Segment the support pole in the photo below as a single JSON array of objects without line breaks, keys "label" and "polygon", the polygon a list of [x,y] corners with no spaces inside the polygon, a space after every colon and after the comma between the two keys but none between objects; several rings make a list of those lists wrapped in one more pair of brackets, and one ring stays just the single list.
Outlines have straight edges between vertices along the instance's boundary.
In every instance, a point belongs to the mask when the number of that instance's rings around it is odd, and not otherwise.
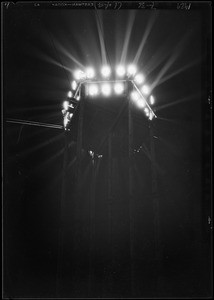
[{"label": "support pole", "polygon": [[77,146],[76,150],[77,150],[76,180],[76,184],[74,202],[74,218],[73,253],[73,268],[72,272],[73,274],[72,279],[72,283],[73,289],[78,293],[82,293],[78,289],[77,285],[80,281],[81,267],[81,262],[82,264],[81,257],[82,253],[81,248],[82,238],[83,234],[82,229],[83,228],[82,223],[82,194],[83,190],[82,185],[82,167],[83,145],[83,132],[84,102],[85,98],[84,87],[82,85],[80,93],[79,112],[78,125],[77,142]]},{"label": "support pole", "polygon": [[82,156],[83,140],[83,124],[84,106],[85,94],[83,88],[84,90],[84,86],[82,86],[80,101],[79,106],[80,111],[79,112],[78,128],[77,143],[77,184],[78,192],[80,189],[80,185],[82,172],[81,167]]},{"label": "support pole", "polygon": [[108,245],[109,249],[108,264],[108,276],[107,280],[108,284],[108,289],[111,295],[112,289],[112,276],[113,258],[112,239],[112,132],[110,132],[108,138]]},{"label": "support pole", "polygon": [[154,230],[155,250],[155,258],[156,272],[155,276],[156,276],[156,286],[157,294],[159,291],[159,278],[161,266],[161,254],[162,252],[160,240],[160,224],[159,207],[159,203],[157,189],[157,181],[156,160],[155,153],[154,136],[154,121],[150,123],[150,141],[151,161],[151,165],[152,185],[152,198],[153,202],[154,220]]},{"label": "support pole", "polygon": [[97,167],[97,163],[98,163],[96,155],[95,154],[91,161],[92,167],[92,181],[91,188],[90,207],[90,231],[89,250],[89,297],[93,296],[94,274],[94,261],[95,241],[95,209],[96,189],[96,179]]},{"label": "support pole", "polygon": [[[132,103],[130,98],[128,98],[129,103],[128,106],[128,137],[129,157],[129,227],[130,233],[129,231],[129,236],[130,242],[129,240],[130,250],[129,248],[130,254],[130,274],[131,292],[131,296],[134,297],[134,292],[135,294],[134,287],[134,230],[133,209],[133,165],[132,167],[133,161],[133,125],[132,110],[131,112],[132,107]],[[129,82],[129,90],[131,91],[132,90],[132,86]]]},{"label": "support pole", "polygon": [[63,166],[62,181],[62,185],[60,203],[60,216],[58,234],[58,251],[57,264],[56,285],[56,295],[59,299],[60,295],[60,288],[62,277],[63,258],[64,230],[64,211],[65,207],[66,189],[66,181],[68,158],[68,134],[65,130],[64,135],[64,149]]}]

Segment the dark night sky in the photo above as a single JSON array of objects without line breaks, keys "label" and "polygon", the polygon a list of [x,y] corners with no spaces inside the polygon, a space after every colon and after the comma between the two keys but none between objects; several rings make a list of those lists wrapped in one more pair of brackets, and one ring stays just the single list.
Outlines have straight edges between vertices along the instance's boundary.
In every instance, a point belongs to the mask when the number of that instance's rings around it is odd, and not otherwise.
[{"label": "dark night sky", "polygon": [[[79,67],[78,61],[84,66],[92,65],[98,70],[102,64],[102,60],[97,21],[98,14],[102,26],[108,61],[114,66],[120,58],[127,36],[127,32],[131,29],[125,63],[132,62],[143,39],[151,28],[137,63],[139,70],[144,72],[149,83],[153,83],[165,69],[153,92],[156,99],[155,109],[158,117],[155,121],[155,142],[158,171],[158,195],[160,203],[160,211],[162,243],[162,260],[161,287],[158,295],[153,293],[152,284],[141,269],[151,269],[148,264],[142,262],[152,260],[146,249],[146,235],[150,236],[149,222],[146,217],[145,210],[150,208],[143,193],[137,195],[136,214],[137,241],[136,252],[139,266],[136,270],[136,297],[158,296],[169,297],[211,297],[210,279],[211,251],[210,241],[211,231],[207,216],[211,216],[210,197],[210,135],[210,119],[208,98],[210,94],[210,7],[207,2],[189,10],[181,10],[165,8],[155,10],[139,9],[104,10],[84,9],[65,9],[46,5],[37,7],[32,4],[10,4],[7,8],[3,7],[3,70],[4,166],[4,198],[3,202],[4,224],[4,238],[3,242],[4,258],[4,297],[54,297],[57,255],[57,232],[59,224],[59,205],[61,197],[63,158],[64,134],[61,130],[5,123],[7,118],[12,118],[57,124],[62,125],[61,106],[69,90],[73,71]],[[82,283],[76,289],[69,290],[69,267],[65,265],[64,296],[88,297],[87,288]],[[148,174],[144,170],[149,161],[139,158],[135,161],[147,194]],[[110,296],[127,297],[122,278]],[[101,249],[105,241],[101,229],[97,231],[96,247]],[[97,298],[105,296],[97,280],[94,294]],[[69,262],[69,241],[65,249],[65,256]],[[99,257],[97,261],[97,271],[99,275],[99,263],[105,261]],[[97,209],[104,215],[104,209],[99,203]],[[120,260],[121,265],[126,262],[125,253]],[[118,250],[124,244],[119,239]],[[123,217],[118,215],[121,222]],[[99,179],[101,183],[103,174]],[[72,192],[72,186],[68,192]]]}]

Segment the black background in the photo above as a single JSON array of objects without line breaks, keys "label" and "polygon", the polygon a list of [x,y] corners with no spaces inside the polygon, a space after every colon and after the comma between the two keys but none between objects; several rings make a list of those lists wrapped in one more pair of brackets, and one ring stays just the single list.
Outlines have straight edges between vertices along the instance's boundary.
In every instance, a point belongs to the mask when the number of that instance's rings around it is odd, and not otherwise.
[{"label": "black background", "polygon": [[[145,188],[144,192],[136,190],[136,271],[135,280],[137,288],[134,294],[138,297],[211,297],[211,226],[208,222],[208,218],[211,214],[210,179],[210,57],[210,7],[208,3],[192,5],[191,9],[178,9],[162,5],[162,9],[151,10],[143,9],[97,10],[54,7],[49,4],[37,6],[30,4],[15,4],[3,5],[3,118],[4,122],[3,151],[4,174],[3,221],[3,289],[5,297],[55,297],[59,213],[62,185],[64,134],[62,130],[6,123],[7,117],[62,125],[61,107],[62,102],[66,97],[72,78],[72,71],[79,67],[77,60],[84,66],[92,65],[98,70],[102,63],[101,53],[96,19],[98,14],[103,25],[103,33],[108,59],[113,67],[117,63],[122,52],[127,30],[131,28],[131,19],[134,17],[125,63],[132,62],[140,44],[151,24],[151,29],[137,63],[138,69],[144,72],[149,82],[154,82],[163,69],[170,64],[163,76],[166,80],[156,86],[154,90],[156,101],[155,107],[158,118],[155,122],[155,137],[156,157],[158,168],[158,195],[160,204],[162,268],[159,291],[155,292],[154,288],[152,264],[153,258],[152,238],[149,190],[149,164],[142,153],[136,158],[139,184]],[[124,280],[121,274],[126,274],[122,267],[114,268],[119,275],[111,293],[105,294],[105,288],[103,271],[105,258],[104,250],[106,221],[101,217],[97,217],[96,253],[101,253],[95,263],[96,272],[95,287],[92,295],[98,297],[130,297],[127,276]],[[69,244],[69,231],[68,229],[64,261],[69,262],[64,268],[62,297],[88,297],[87,282],[80,270],[78,283],[72,282],[70,263],[73,244]],[[121,192],[115,205],[117,235],[121,238],[115,242],[115,256],[122,266],[126,264],[127,258],[124,250],[127,246],[122,233],[129,229],[120,227],[126,217],[119,213],[122,199],[127,197]],[[105,192],[105,168],[101,166],[98,188],[97,213],[105,218],[105,202],[102,197]],[[88,248],[86,247],[82,262],[82,270],[86,268]],[[125,188],[126,179],[118,181],[121,189]],[[68,189],[67,199],[72,195],[72,184]],[[90,184],[90,173],[86,172],[85,177]],[[124,166],[118,168],[122,174]]]}]

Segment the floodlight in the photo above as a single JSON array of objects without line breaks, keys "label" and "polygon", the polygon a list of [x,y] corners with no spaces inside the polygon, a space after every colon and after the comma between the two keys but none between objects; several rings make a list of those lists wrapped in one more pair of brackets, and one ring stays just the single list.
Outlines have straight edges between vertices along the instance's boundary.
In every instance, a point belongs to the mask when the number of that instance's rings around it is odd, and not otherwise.
[{"label": "floodlight", "polygon": [[70,98],[74,95],[73,94],[72,91],[69,91],[67,95],[69,99]]},{"label": "floodlight", "polygon": [[150,89],[147,85],[143,85],[142,89],[141,90],[144,95],[149,95],[150,91]]},{"label": "floodlight", "polygon": [[152,112],[150,110],[149,116],[149,120],[152,120],[154,116]]},{"label": "floodlight", "polygon": [[150,97],[150,103],[152,106],[155,102],[155,100],[152,94]]},{"label": "floodlight", "polygon": [[94,84],[90,84],[92,85],[89,85],[88,92],[90,96],[96,96],[98,93],[98,86]]},{"label": "floodlight", "polygon": [[69,121],[65,116],[64,120],[63,124],[64,122],[64,124],[65,130],[67,126],[69,122]]},{"label": "floodlight", "polygon": [[146,114],[146,116],[149,116],[149,109],[146,107],[144,110],[144,111]]},{"label": "floodlight", "polygon": [[95,72],[93,68],[91,67],[90,67],[86,69],[86,75],[88,79],[90,79],[94,77],[95,76]]},{"label": "floodlight", "polygon": [[129,65],[127,69],[127,75],[130,76],[134,76],[137,70],[135,65]]},{"label": "floodlight", "polygon": [[102,67],[101,72],[102,76],[105,77],[109,77],[111,73],[111,70],[109,66],[106,65]]},{"label": "floodlight", "polygon": [[143,75],[142,74],[138,74],[134,77],[134,81],[138,84],[142,84],[143,83],[145,79]]},{"label": "floodlight", "polygon": [[135,90],[133,91],[132,91],[130,95],[132,100],[134,101],[138,101],[138,100],[140,97],[139,93]]},{"label": "floodlight", "polygon": [[77,70],[74,72],[74,76],[76,80],[81,80],[85,79],[86,75],[83,71],[79,70]]},{"label": "floodlight", "polygon": [[119,77],[121,77],[125,75],[125,67],[121,65],[120,65],[116,68],[116,72]]},{"label": "floodlight", "polygon": [[64,101],[63,104],[63,108],[67,111],[69,107],[69,102],[68,101]]},{"label": "floodlight", "polygon": [[73,81],[72,82],[71,86],[73,90],[76,90],[77,86],[77,82],[75,80]]},{"label": "floodlight", "polygon": [[145,99],[139,98],[138,98],[136,102],[138,107],[140,108],[144,108],[146,104],[144,100]]},{"label": "floodlight", "polygon": [[64,123],[63,121],[65,130],[67,130],[67,128],[69,124],[71,119],[72,119],[73,115],[72,113],[67,112],[64,117]]},{"label": "floodlight", "polygon": [[122,94],[124,91],[124,85],[121,83],[119,82],[114,85],[114,90],[116,94]]},{"label": "floodlight", "polygon": [[102,85],[101,90],[103,94],[103,95],[108,96],[111,94],[111,85],[107,83],[106,83]]}]

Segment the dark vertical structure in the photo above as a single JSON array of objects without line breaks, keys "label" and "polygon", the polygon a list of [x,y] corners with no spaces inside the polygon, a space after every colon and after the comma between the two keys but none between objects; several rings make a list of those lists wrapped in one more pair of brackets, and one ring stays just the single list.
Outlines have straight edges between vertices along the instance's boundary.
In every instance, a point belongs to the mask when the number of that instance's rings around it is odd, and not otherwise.
[{"label": "dark vertical structure", "polygon": [[[139,280],[139,261],[143,265],[143,257],[138,260],[136,252],[140,250],[138,243],[148,238],[144,231],[140,229],[143,224],[150,227],[149,233],[154,226],[155,255],[156,266],[158,266],[160,246],[159,237],[159,223],[157,195],[157,185],[152,122],[145,120],[143,115],[139,115],[140,131],[136,133],[136,125],[135,121],[136,113],[129,95],[120,98],[111,99],[113,108],[110,114],[107,113],[109,102],[105,101],[98,115],[96,111],[96,105],[86,97],[83,84],[81,91],[81,98],[77,112],[76,125],[76,178],[73,188],[72,195],[67,195],[67,208],[73,208],[73,212],[66,212],[67,218],[72,220],[67,220],[68,225],[74,227],[66,234],[67,260],[71,260],[70,269],[65,275],[70,283],[70,288],[60,294],[60,279],[62,275],[63,260],[62,243],[63,228],[60,232],[60,237],[57,290],[57,296],[64,296],[81,297],[88,295],[88,297],[136,297],[140,292],[139,284],[147,285],[143,278]],[[143,141],[148,133],[148,122],[150,122],[150,136],[151,142],[150,147],[152,163],[148,162],[142,173],[136,174],[136,163],[144,164],[145,158],[136,155],[135,146]],[[149,222],[146,210],[149,206],[148,201],[148,191],[143,191],[143,180],[152,174],[152,197],[154,212],[154,225]],[[66,140],[63,173],[64,183],[66,174],[66,166],[68,162],[68,138],[65,132]],[[127,95],[133,90],[132,82],[126,81]],[[145,223],[135,219],[137,214],[136,204],[140,210],[138,214],[141,220],[146,217]],[[62,201],[65,197],[65,183],[62,185]],[[150,164],[153,172],[145,171]],[[69,139],[75,139],[72,129]],[[70,186],[71,179],[67,177],[67,182]],[[155,273],[158,277],[158,267]],[[69,202],[76,202],[70,206]],[[142,245],[143,251],[146,246]],[[145,268],[143,275],[147,272]],[[69,238],[72,242],[68,243]],[[139,255],[144,256],[143,252]],[[95,127],[91,126],[92,122]]]},{"label": "dark vertical structure", "polygon": [[96,177],[98,165],[97,157],[93,154],[91,162],[92,175],[91,184],[91,188],[90,203],[89,207],[90,211],[90,217],[89,224],[90,228],[89,253],[89,292],[88,290],[89,297],[93,294],[94,280],[94,263],[95,243],[95,211],[96,191]]},{"label": "dark vertical structure", "polygon": [[149,126],[150,138],[150,144],[151,166],[151,172],[152,188],[151,192],[153,204],[154,224],[154,242],[155,252],[154,250],[155,256],[154,264],[155,268],[155,286],[157,294],[159,294],[159,278],[161,270],[162,249],[161,248],[161,235],[160,228],[161,230],[160,218],[159,201],[158,196],[157,175],[157,171],[155,151],[155,146],[154,127],[155,121],[151,122],[150,122]]},{"label": "dark vertical structure", "polygon": [[[131,287],[130,285],[131,294],[134,298],[134,245],[134,218],[133,214],[134,208],[133,185],[133,158],[134,160],[133,153],[134,149],[133,148],[133,124],[132,107],[132,103],[129,95],[128,102],[128,140],[129,168],[129,241],[130,261],[130,281]],[[132,86],[130,82],[129,83],[129,88],[130,92],[132,90]]]},{"label": "dark vertical structure", "polygon": [[84,109],[84,105],[85,93],[84,86],[82,86],[81,90],[81,94],[79,106],[79,117],[78,124],[77,143],[77,185],[78,193],[80,192],[80,188],[82,176],[82,158],[83,140],[83,123]]},{"label": "dark vertical structure", "polygon": [[112,288],[111,279],[112,269],[113,259],[112,254],[113,256],[112,245],[112,207],[113,203],[112,186],[112,132],[110,132],[108,136],[108,243],[109,255],[108,264],[107,279],[107,283],[108,289],[111,293]]},{"label": "dark vertical structure", "polygon": [[64,229],[65,231],[64,224],[64,218],[66,194],[66,179],[67,175],[68,155],[68,135],[66,130],[64,133],[64,152],[63,165],[62,180],[61,195],[59,209],[59,219],[58,240],[58,252],[57,263],[56,284],[56,296],[60,298],[60,290],[62,278],[63,264],[63,258],[64,238]]}]

